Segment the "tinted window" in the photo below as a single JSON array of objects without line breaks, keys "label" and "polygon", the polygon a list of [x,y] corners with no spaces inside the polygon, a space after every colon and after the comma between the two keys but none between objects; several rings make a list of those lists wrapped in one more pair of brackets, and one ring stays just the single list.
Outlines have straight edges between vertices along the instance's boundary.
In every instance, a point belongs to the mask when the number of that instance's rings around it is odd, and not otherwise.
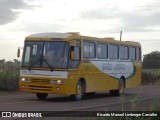
[{"label": "tinted window", "polygon": [[99,44],[101,43],[97,44],[97,58],[104,59],[108,58],[107,57],[108,50],[106,49],[108,48],[107,44]]},{"label": "tinted window", "polygon": [[109,53],[109,58],[114,59],[118,59],[118,46],[116,45],[109,45],[109,51],[108,49]]},{"label": "tinted window", "polygon": [[131,60],[135,60],[136,58],[136,48],[132,47],[130,47],[129,50],[129,57]]},{"label": "tinted window", "polygon": [[141,55],[140,48],[137,47],[136,50],[136,59],[139,60],[141,59]]},{"label": "tinted window", "polygon": [[71,50],[72,51],[76,52],[75,53],[75,60],[71,61],[73,60],[70,60],[70,68],[77,68],[79,66],[80,60],[80,47],[76,46],[73,47],[72,45]]},{"label": "tinted window", "polygon": [[90,45],[89,49],[90,47],[89,52],[90,56],[88,57],[93,58],[95,58],[95,44],[93,43],[89,43],[89,47]]},{"label": "tinted window", "polygon": [[90,43],[86,42],[84,44],[84,58],[89,58],[89,44]]},{"label": "tinted window", "polygon": [[91,42],[84,42],[84,58],[95,58],[95,44]]},{"label": "tinted window", "polygon": [[128,47],[124,46],[120,46],[119,51],[119,55],[120,59],[125,60],[129,59],[128,58]]}]

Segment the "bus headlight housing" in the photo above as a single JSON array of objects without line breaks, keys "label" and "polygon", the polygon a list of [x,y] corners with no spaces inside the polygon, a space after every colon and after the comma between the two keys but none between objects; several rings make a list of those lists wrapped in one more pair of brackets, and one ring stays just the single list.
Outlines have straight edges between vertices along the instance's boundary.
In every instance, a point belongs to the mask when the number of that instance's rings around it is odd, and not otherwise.
[{"label": "bus headlight housing", "polygon": [[21,77],[20,82],[30,82],[30,79],[28,78],[22,78]]},{"label": "bus headlight housing", "polygon": [[65,80],[51,80],[51,82],[49,83],[54,84],[65,84]]}]

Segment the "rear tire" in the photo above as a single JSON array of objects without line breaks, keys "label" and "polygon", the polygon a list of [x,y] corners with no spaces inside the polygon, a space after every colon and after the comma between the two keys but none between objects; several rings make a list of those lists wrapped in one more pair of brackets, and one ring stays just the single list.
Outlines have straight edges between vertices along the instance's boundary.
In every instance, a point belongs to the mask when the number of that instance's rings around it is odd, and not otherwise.
[{"label": "rear tire", "polygon": [[110,90],[110,95],[113,96],[119,96],[124,95],[124,87],[125,89],[124,84],[124,80],[122,78],[119,80],[118,89],[114,90]]},{"label": "rear tire", "polygon": [[80,80],[77,84],[76,89],[76,94],[74,94],[70,96],[73,101],[78,101],[82,99],[84,91],[83,90],[83,85],[81,81]]},{"label": "rear tire", "polygon": [[48,95],[47,93],[36,93],[37,98],[40,100],[45,100]]}]

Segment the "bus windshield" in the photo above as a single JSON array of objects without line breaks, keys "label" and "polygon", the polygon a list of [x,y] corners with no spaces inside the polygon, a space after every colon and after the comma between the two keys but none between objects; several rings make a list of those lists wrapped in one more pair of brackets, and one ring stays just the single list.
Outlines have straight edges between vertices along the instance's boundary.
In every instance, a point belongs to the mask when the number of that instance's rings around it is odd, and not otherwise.
[{"label": "bus windshield", "polygon": [[22,61],[22,66],[26,66],[30,68],[36,67],[51,68],[51,69],[58,68],[67,68],[68,66],[68,58],[69,46],[67,42],[44,42],[26,41],[25,44],[23,56]]}]

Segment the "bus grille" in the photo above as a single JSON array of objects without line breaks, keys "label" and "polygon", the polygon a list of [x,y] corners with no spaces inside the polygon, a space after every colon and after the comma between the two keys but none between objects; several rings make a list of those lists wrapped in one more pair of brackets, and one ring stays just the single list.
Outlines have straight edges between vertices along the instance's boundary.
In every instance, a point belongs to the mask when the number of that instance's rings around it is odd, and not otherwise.
[{"label": "bus grille", "polygon": [[40,79],[31,79],[31,83],[41,83],[39,84],[43,83],[41,84],[46,84],[50,83],[50,80]]},{"label": "bus grille", "polygon": [[52,87],[50,86],[43,86],[33,85],[29,85],[29,90],[43,91],[48,92],[46,91],[51,91],[52,89]]}]

